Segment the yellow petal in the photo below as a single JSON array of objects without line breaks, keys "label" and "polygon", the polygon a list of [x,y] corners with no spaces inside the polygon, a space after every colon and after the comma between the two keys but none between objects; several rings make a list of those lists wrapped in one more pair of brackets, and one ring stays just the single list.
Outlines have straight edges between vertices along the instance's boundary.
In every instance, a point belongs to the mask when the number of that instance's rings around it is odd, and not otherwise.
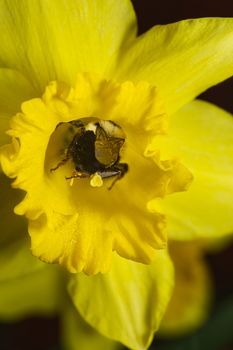
[{"label": "yellow petal", "polygon": [[160,89],[163,96],[166,108],[169,114],[174,112],[208,88],[220,82],[229,77],[233,74],[233,18],[201,18],[195,19],[187,20],[172,24],[160,26],[156,26],[135,40],[133,44],[129,46],[128,50],[123,52],[119,59],[116,69],[116,77],[122,79],[129,79],[134,81],[145,80],[155,85]]},{"label": "yellow petal", "polygon": [[88,277],[84,275],[80,275],[73,277],[70,283],[69,290],[74,303],[81,315],[91,326],[95,328],[104,335],[112,339],[120,342],[132,349],[139,350],[147,349],[153,338],[154,333],[158,328],[171,294],[173,283],[173,268],[166,251],[157,251],[155,260],[152,265],[146,266],[128,261],[115,256],[112,268],[110,272],[103,275]]},{"label": "yellow petal", "polygon": [[0,319],[8,321],[36,315],[47,315],[54,314],[59,309],[60,301],[60,294],[61,288],[56,270],[54,266],[49,266],[44,264],[46,268],[41,269],[25,275],[18,278],[0,282]]},{"label": "yellow petal", "polygon": [[56,270],[52,269],[32,256],[30,249],[30,243],[26,236],[27,230],[27,225],[25,219],[14,214],[13,209],[16,203],[23,198],[20,190],[13,190],[10,186],[10,181],[2,173],[0,176],[0,191],[1,195],[0,206],[0,229],[1,233],[0,240],[0,316],[1,320],[11,320],[37,314],[47,314],[54,313],[58,307],[60,295]]},{"label": "yellow petal", "polygon": [[1,90],[0,99],[0,145],[9,142],[10,138],[4,132],[9,129],[9,119],[17,113],[20,109],[21,103],[26,100],[30,99],[36,95],[36,91],[23,75],[17,71],[12,69],[0,68],[0,92]]},{"label": "yellow petal", "polygon": [[0,1],[0,32],[5,34],[1,36],[0,51],[0,59],[2,66],[13,67],[24,73],[42,91],[49,81],[56,79],[70,83],[74,81],[78,72],[83,71],[104,72],[115,59],[115,54],[120,48],[124,41],[135,35],[136,23],[133,8],[129,0],[99,0],[95,1],[89,0],[70,0],[66,2],[61,0],[39,1],[24,0],[20,1],[12,0]]},{"label": "yellow petal", "polygon": [[201,241],[183,242],[176,242],[172,241],[170,245],[170,255],[174,264],[175,272],[175,286],[172,297],[169,303],[164,317],[161,324],[160,333],[166,335],[176,335],[188,332],[201,325],[206,320],[210,308],[210,304],[212,297],[212,288],[209,272],[204,260],[204,246]]},{"label": "yellow petal", "polygon": [[25,218],[14,215],[13,209],[15,205],[22,197],[21,191],[17,190],[13,190],[10,186],[10,181],[1,172],[0,177],[0,191],[1,195],[0,208],[0,229],[1,233],[0,238],[0,264],[1,268],[0,273],[0,284],[12,283],[12,281],[17,280],[26,276],[37,272],[47,266],[38,260],[32,256],[30,249],[30,243],[27,237],[27,224]]},{"label": "yellow petal", "polygon": [[233,175],[233,120],[230,114],[211,104],[198,100],[191,103],[182,109],[171,118],[170,132],[171,137],[162,145],[160,142],[160,146],[167,155],[176,149],[177,154],[193,173],[194,180],[189,190],[181,195],[177,193],[171,196],[167,196],[162,203],[168,218],[168,225],[167,229],[170,238],[179,239],[192,239],[196,237],[220,237],[224,234],[230,234],[233,229]]},{"label": "yellow petal", "polygon": [[119,344],[103,336],[87,324],[81,317],[75,308],[71,304],[67,304],[62,316],[61,335],[63,345],[64,349],[71,350],[107,350],[113,350],[122,349]]},{"label": "yellow petal", "polygon": [[6,245],[0,247],[0,262],[1,266],[0,277],[0,283],[10,282],[16,279],[22,278],[27,275],[32,274],[44,268],[46,265],[34,257],[32,255],[30,251],[30,246],[29,242],[22,238],[21,240],[19,239],[14,242],[10,244]]}]

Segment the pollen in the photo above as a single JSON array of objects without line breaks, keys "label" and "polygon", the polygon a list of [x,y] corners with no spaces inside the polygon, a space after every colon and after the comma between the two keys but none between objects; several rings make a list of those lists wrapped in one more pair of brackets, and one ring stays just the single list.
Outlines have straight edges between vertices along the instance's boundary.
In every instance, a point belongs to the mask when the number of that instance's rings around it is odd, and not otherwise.
[{"label": "pollen", "polygon": [[101,176],[97,173],[96,173],[91,177],[90,184],[93,187],[101,187],[103,184],[103,180]]},{"label": "pollen", "polygon": [[71,178],[70,181],[70,183],[69,183],[71,187],[73,186],[74,182],[74,178]]}]

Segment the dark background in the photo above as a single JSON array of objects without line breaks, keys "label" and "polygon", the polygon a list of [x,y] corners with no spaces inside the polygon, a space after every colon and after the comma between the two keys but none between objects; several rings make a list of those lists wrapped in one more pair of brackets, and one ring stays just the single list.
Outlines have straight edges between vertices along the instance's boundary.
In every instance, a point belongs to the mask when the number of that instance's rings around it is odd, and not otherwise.
[{"label": "dark background", "polygon": [[[172,339],[168,340],[160,339],[156,339],[156,350],[233,350],[233,275],[232,271],[233,263],[233,246],[226,248],[222,253],[207,256],[206,259],[209,264],[213,274],[216,291],[216,300],[209,321],[202,327],[192,334],[186,336],[181,339]],[[220,0],[216,1],[206,0],[132,0],[138,17],[139,33],[142,33],[156,24],[165,24],[189,18],[206,17],[233,17],[233,0]],[[0,343],[0,350],[51,350],[59,349],[59,322],[58,318],[45,319],[43,318],[34,317],[29,320],[25,320],[14,324],[1,324],[0,327],[1,338]],[[210,89],[200,96],[206,100],[212,102],[233,113],[233,78],[232,78]],[[151,349],[155,349],[154,344]]]}]

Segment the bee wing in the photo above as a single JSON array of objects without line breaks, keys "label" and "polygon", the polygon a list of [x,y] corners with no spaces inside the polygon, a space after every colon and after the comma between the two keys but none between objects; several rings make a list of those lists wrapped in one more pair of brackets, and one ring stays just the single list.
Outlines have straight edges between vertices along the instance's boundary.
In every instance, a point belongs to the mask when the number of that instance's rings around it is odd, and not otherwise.
[{"label": "bee wing", "polygon": [[110,166],[116,162],[118,158],[118,152],[116,152],[112,146],[110,146],[109,142],[96,141],[95,144],[95,156],[98,161],[102,164],[108,166]]},{"label": "bee wing", "polygon": [[106,133],[101,127],[97,127],[96,133],[95,150],[95,156],[98,161],[102,164],[107,166],[111,166],[112,165],[118,160],[119,156],[119,152],[124,142],[124,139],[109,137]]}]

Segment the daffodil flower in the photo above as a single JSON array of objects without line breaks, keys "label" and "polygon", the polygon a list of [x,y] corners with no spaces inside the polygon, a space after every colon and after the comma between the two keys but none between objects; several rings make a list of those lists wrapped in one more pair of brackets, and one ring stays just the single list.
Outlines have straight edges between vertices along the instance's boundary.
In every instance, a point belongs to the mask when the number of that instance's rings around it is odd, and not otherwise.
[{"label": "daffodil flower", "polygon": [[[165,26],[156,26],[140,37],[136,37],[136,19],[131,3],[127,0],[70,0],[6,1],[0,3],[0,25],[2,36],[0,46],[0,116],[1,166],[4,173],[13,180],[11,193],[22,189],[25,195],[14,209],[16,214],[27,217],[32,253],[43,261],[62,265],[70,276],[69,292],[75,306],[85,321],[104,335],[120,342],[133,349],[147,349],[159,325],[172,292],[173,282],[173,266],[166,249],[167,237],[176,240],[190,240],[200,237],[216,237],[231,233],[233,225],[232,137],[233,125],[231,116],[211,104],[193,99],[209,87],[231,76],[233,72],[233,19],[208,18],[183,21]],[[18,264],[13,275],[19,276],[21,271],[27,274],[37,269],[47,270],[52,268],[27,255],[22,236],[11,217],[8,230],[4,224],[5,239],[2,251],[4,261],[12,260],[5,270],[5,277]],[[14,195],[6,194],[5,202]]]}]

